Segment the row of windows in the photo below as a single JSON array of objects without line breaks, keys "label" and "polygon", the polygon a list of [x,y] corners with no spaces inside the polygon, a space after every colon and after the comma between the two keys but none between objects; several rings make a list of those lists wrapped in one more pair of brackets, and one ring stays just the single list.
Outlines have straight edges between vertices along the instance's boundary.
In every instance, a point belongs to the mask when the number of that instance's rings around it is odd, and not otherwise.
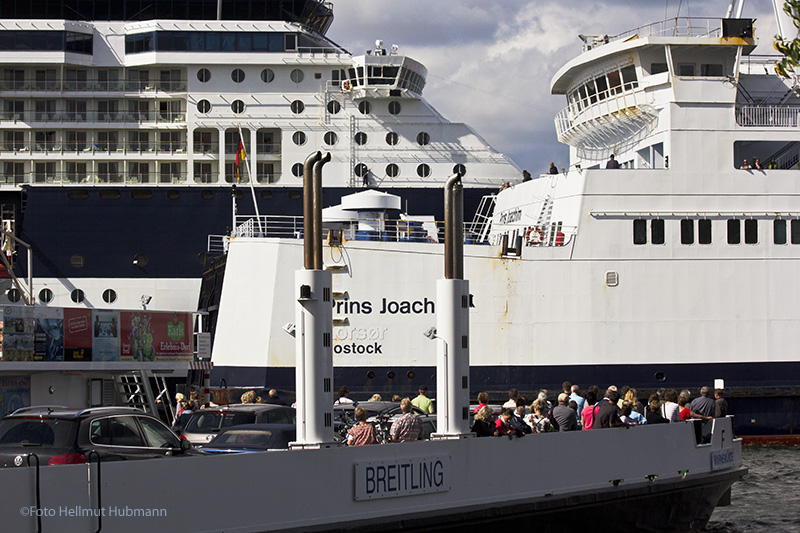
[{"label": "row of windows", "polygon": [[125,35],[125,54],[131,54],[156,51],[163,52],[277,52],[314,50],[318,52],[335,53],[343,51],[330,45],[330,43],[315,39],[306,34],[273,32],[225,32],[203,31],[156,31],[152,32]]},{"label": "row of windows", "polygon": [[598,77],[588,81],[569,93],[568,100],[575,112],[579,111],[600,100],[601,101],[623,91],[628,91],[636,88],[638,84],[635,67],[631,65],[618,70],[612,70]]},{"label": "row of windows", "polygon": [[[41,90],[54,91],[58,90],[73,91],[150,91],[154,90],[169,91],[186,91],[186,86],[182,69],[156,69],[128,68],[124,69],[104,68],[93,69],[68,67],[62,70],[54,68],[36,68],[28,70],[16,67],[3,69],[3,77],[0,87],[4,90]],[[124,74],[125,81],[121,81]]]},{"label": "row of windows", "polygon": [[[687,218],[680,220],[680,243],[686,245],[698,244],[707,245],[712,243],[712,219],[702,218],[698,220]],[[742,239],[745,244],[758,244],[758,219],[751,218],[741,219],[733,218],[726,220],[726,237],[727,243],[733,245],[742,243]],[[773,243],[783,245],[790,239],[791,244],[800,244],[800,219],[790,219],[790,233],[787,233],[787,219],[773,219]],[[651,244],[665,244],[665,219],[656,218],[650,220],[649,240]],[[644,245],[648,243],[648,236],[647,219],[634,219],[633,224],[633,244],[638,245]],[[744,230],[744,235],[742,235],[742,221]]]},{"label": "row of windows", "polygon": [[[53,299],[54,295],[51,289],[47,288],[42,288],[38,294],[38,298],[41,303],[50,303]],[[114,303],[117,299],[117,292],[113,289],[105,289],[102,294],[103,301],[108,304]],[[21,300],[22,296],[18,289],[12,288],[7,291],[6,295],[9,301],[13,303],[17,303]],[[85,294],[83,290],[79,289],[73,289],[70,294],[71,300],[75,303],[82,303],[85,299]],[[83,259],[79,254],[72,257],[72,264],[76,267],[75,263],[78,259],[82,263]]]},{"label": "row of windows", "polygon": [[67,31],[39,31],[9,30],[0,32],[0,51],[63,51],[84,54],[92,54],[93,35]]}]

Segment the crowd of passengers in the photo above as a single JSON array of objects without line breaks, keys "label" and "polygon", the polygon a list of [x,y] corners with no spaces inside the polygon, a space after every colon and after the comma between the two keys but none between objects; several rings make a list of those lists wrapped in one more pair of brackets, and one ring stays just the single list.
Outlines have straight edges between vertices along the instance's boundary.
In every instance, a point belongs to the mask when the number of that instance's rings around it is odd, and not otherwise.
[{"label": "crowd of passengers", "polygon": [[510,438],[527,434],[561,431],[587,430],[675,422],[692,419],[708,419],[727,416],[728,408],[721,389],[715,389],[713,397],[709,387],[702,387],[699,397],[692,399],[690,391],[684,390],[679,394],[675,389],[660,390],[650,396],[646,406],[640,402],[637,390],[626,386],[620,391],[612,384],[602,395],[598,386],[591,386],[585,391],[580,391],[578,386],[565,381],[555,406],[548,399],[548,390],[539,391],[537,398],[528,406],[529,399],[514,389],[509,390],[509,399],[502,407],[498,416],[488,404],[488,394],[483,392],[478,395],[479,404],[474,410],[474,422],[471,430],[479,436],[506,436]]}]

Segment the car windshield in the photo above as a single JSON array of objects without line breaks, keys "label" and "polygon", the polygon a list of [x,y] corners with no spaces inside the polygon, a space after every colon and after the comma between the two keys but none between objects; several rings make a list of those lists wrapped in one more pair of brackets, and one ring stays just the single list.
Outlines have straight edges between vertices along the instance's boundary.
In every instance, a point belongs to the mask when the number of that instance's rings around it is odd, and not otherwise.
[{"label": "car windshield", "polygon": [[235,425],[255,423],[255,413],[236,413],[220,411],[203,413],[195,413],[187,425],[184,431],[187,433],[213,433],[218,432],[221,428]]},{"label": "car windshield", "polygon": [[74,435],[77,430],[78,422],[74,420],[69,420],[54,418],[37,418],[12,418],[3,420],[0,424],[0,446],[10,447],[15,446],[60,447],[70,447],[75,441]]}]

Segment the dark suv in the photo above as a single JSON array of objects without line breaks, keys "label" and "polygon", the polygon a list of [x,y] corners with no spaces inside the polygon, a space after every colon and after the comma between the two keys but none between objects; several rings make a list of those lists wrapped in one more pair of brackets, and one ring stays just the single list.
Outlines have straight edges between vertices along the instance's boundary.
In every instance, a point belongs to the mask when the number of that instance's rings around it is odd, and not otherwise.
[{"label": "dark suv", "polygon": [[240,404],[227,406],[203,409],[193,412],[189,420],[181,432],[181,438],[190,441],[193,445],[207,444],[223,428],[236,425],[262,423],[295,424],[295,409],[290,407],[272,404]]},{"label": "dark suv", "polygon": [[103,407],[78,410],[64,407],[31,407],[18,410],[0,420],[0,467],[35,465],[34,457],[29,460],[27,456],[35,454],[41,465],[87,463],[96,452],[101,461],[152,458],[193,453],[189,444],[180,440],[157,418],[138,409],[121,407]]}]

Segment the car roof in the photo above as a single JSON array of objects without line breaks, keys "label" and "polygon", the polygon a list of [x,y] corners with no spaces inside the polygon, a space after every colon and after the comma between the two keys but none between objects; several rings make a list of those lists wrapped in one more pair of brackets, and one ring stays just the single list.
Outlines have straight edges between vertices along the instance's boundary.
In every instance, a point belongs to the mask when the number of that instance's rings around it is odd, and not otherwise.
[{"label": "car roof", "polygon": [[254,431],[269,431],[296,430],[296,424],[274,423],[259,423],[257,424],[243,424],[225,427],[220,429],[219,433],[241,430]]},{"label": "car roof", "polygon": [[118,406],[105,407],[83,408],[73,408],[61,406],[32,406],[19,409],[3,418],[20,417],[29,417],[33,416],[61,418],[77,418],[91,415],[114,414],[131,414],[152,416],[137,408]]},{"label": "car roof", "polygon": [[228,405],[213,407],[209,407],[193,411],[194,414],[198,414],[212,412],[257,412],[270,410],[289,409],[293,410],[293,408],[285,405],[269,404],[234,404],[232,405]]}]

